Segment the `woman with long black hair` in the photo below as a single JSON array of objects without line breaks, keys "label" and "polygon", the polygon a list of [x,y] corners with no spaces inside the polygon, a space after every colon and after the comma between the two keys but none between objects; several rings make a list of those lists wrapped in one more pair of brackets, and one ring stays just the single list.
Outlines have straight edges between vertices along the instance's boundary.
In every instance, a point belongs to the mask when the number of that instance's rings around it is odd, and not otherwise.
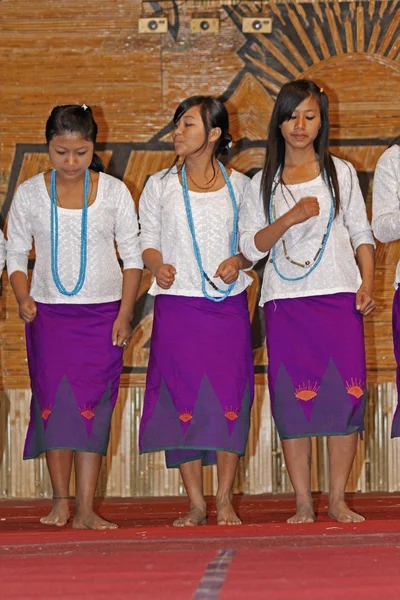
[{"label": "woman with long black hair", "polygon": [[167,467],[179,467],[190,502],[190,513],[174,522],[174,526],[194,526],[206,522],[206,508],[202,484],[202,466],[218,463],[217,520],[220,525],[236,525],[241,523],[232,506],[232,488],[239,457],[246,449],[253,392],[253,361],[246,289],[252,280],[242,270],[250,265],[238,251],[238,237],[242,224],[244,193],[249,181],[247,177],[231,169],[225,169],[217,156],[226,152],[231,141],[227,109],[219,99],[206,96],[196,96],[183,101],[175,111],[173,140],[177,157],[174,166],[150,177],[140,198],[141,242],[143,261],[156,278],[149,293],[155,295],[154,320],[143,414],[140,429],[140,452],[165,450]]},{"label": "woman with long black hair", "polygon": [[374,243],[355,169],[350,163],[332,156],[329,150],[328,96],[311,80],[297,80],[284,85],[278,95],[270,122],[264,170],[253,178],[246,205],[252,215],[258,215],[252,225],[241,237],[241,248],[247,259],[255,261],[269,254],[264,275],[260,305],[264,307],[269,364],[268,373],[272,412],[282,443],[287,467],[296,495],[297,512],[288,522],[297,523],[313,522],[315,517],[311,493],[311,436],[328,436],[330,467],[329,516],[341,522],[362,521],[363,517],[350,510],[345,503],[345,489],[355,454],[358,434],[362,434],[366,387],[366,371],[362,317],[373,310]]}]

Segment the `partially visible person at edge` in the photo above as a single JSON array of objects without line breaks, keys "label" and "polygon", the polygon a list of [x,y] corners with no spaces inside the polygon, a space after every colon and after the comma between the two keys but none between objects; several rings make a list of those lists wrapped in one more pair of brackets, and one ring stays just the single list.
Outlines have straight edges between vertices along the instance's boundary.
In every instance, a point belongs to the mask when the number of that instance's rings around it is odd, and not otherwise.
[{"label": "partially visible person at edge", "polygon": [[[374,233],[377,239],[384,243],[400,240],[400,136],[394,140],[390,146],[379,158],[376,168],[373,185],[373,208],[372,225]],[[400,391],[400,291],[399,287],[400,279],[400,260],[397,266],[394,285],[396,290],[394,295],[392,311],[392,319],[394,350],[397,366],[397,385],[398,395]],[[400,404],[399,401],[394,415],[391,433],[391,437],[400,437]]]},{"label": "partially visible person at edge", "polygon": [[0,278],[1,280],[1,275],[5,265],[6,255],[6,245],[4,237],[4,235],[1,229],[0,230]]},{"label": "partially visible person at edge", "polygon": [[[115,524],[105,521],[94,512],[93,501],[102,458],[107,452],[112,412],[117,398],[123,349],[129,342],[132,334],[131,321],[142,270],[137,218],[132,198],[124,183],[104,173],[103,161],[93,152],[98,129],[91,110],[88,106],[67,105],[54,108],[46,124],[46,137],[53,170],[34,176],[20,185],[12,203],[8,226],[8,273],[19,307],[20,316],[26,324],[26,340],[32,391],[31,416],[24,451],[24,459],[34,458],[45,452],[54,494],[52,511],[40,521],[49,525],[64,526],[69,519],[69,485],[72,466],[74,461],[76,487],[75,510],[72,524],[74,528],[104,529],[115,528]],[[33,237],[36,256],[30,291],[27,278],[27,263]],[[124,266],[122,275],[115,249],[115,240]]]},{"label": "partially visible person at edge", "polygon": [[345,489],[355,455],[358,435],[363,433],[366,395],[366,368],[362,317],[373,311],[374,242],[356,172],[351,164],[332,155],[329,151],[328,96],[313,81],[299,80],[284,85],[278,95],[270,122],[264,169],[253,178],[245,204],[258,218],[242,236],[241,250],[249,260],[256,261],[270,254],[264,273],[260,305],[264,306],[269,363],[268,375],[272,412],[283,446],[285,460],[296,497],[296,514],[287,521],[293,523],[312,523],[315,519],[311,490],[311,436],[328,436],[330,474],[328,510],[330,517],[340,522],[359,522],[365,518],[349,509],[345,501]]},{"label": "partially visible person at edge", "polygon": [[232,505],[232,489],[239,457],[245,453],[253,398],[253,366],[250,327],[246,289],[253,280],[242,270],[251,266],[238,251],[238,235],[242,225],[242,215],[245,189],[249,181],[245,175],[224,167],[216,158],[226,152],[231,141],[227,109],[220,100],[206,96],[194,96],[183,101],[175,111],[173,140],[177,157],[173,166],[150,177],[140,198],[141,243],[143,261],[156,278],[149,293],[155,295],[154,320],[143,413],[140,429],[140,452],[165,450],[167,467],[179,467],[189,499],[189,513],[173,522],[175,526],[193,526],[205,523],[207,515],[202,483],[202,465],[217,464],[218,490],[216,496],[218,525],[237,525],[241,523]]}]

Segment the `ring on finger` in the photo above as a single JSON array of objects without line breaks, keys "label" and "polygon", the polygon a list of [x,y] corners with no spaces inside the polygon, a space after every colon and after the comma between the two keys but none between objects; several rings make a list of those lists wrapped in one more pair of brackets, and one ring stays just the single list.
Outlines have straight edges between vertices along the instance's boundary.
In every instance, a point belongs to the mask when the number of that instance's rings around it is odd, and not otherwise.
[{"label": "ring on finger", "polygon": [[129,343],[129,341],[127,340],[123,341],[122,344],[123,346],[127,346]]}]

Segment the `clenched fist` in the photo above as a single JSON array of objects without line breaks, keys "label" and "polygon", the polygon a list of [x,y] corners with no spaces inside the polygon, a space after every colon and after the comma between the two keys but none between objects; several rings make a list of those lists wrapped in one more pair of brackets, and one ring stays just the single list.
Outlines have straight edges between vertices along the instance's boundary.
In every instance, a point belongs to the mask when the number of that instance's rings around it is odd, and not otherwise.
[{"label": "clenched fist", "polygon": [[318,199],[315,197],[302,197],[296,204],[287,214],[290,219],[291,225],[298,224],[304,222],[313,217],[318,216],[320,211]]},{"label": "clenched fist", "polygon": [[156,281],[159,286],[164,289],[169,289],[172,285],[174,283],[176,271],[172,265],[167,264],[163,264],[159,266],[155,273]]}]

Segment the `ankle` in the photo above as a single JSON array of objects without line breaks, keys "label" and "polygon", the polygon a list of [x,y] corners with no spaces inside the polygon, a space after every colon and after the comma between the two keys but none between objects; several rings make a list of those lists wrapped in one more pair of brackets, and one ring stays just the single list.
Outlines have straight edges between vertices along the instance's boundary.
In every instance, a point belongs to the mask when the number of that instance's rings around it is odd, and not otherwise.
[{"label": "ankle", "polygon": [[296,507],[308,505],[313,505],[313,499],[311,493],[309,494],[296,494]]}]

